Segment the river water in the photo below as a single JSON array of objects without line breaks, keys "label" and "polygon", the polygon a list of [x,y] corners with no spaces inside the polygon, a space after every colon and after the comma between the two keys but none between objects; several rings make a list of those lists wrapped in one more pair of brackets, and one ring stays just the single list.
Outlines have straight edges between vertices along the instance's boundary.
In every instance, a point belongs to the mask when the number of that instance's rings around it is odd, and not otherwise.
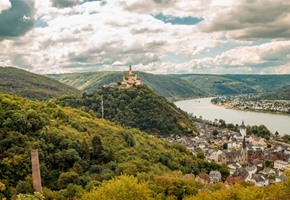
[{"label": "river water", "polygon": [[221,108],[223,107],[216,106],[211,103],[211,98],[202,98],[200,99],[196,99],[186,100],[175,102],[175,105],[185,111],[192,114],[197,117],[202,116],[202,118],[213,121],[216,119],[222,119],[226,121],[226,123],[241,124],[244,119],[245,125],[264,125],[272,132],[278,131],[281,136],[285,134],[290,135],[290,116],[277,114],[266,113],[262,113],[247,111],[243,111]]}]

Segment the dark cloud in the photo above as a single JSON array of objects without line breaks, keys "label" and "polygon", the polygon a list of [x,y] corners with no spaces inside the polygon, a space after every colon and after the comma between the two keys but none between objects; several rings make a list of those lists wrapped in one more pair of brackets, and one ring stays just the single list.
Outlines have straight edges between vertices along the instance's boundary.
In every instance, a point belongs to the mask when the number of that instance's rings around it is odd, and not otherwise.
[{"label": "dark cloud", "polygon": [[0,13],[0,38],[4,38],[15,37],[20,36],[24,34],[28,31],[33,28],[34,24],[34,4],[32,1],[28,0],[10,0],[12,6],[11,8]]},{"label": "dark cloud", "polygon": [[289,2],[282,0],[270,1],[272,0],[241,0],[235,4],[231,9],[227,9],[221,12],[218,12],[214,18],[208,18],[203,22],[200,25],[201,30],[205,32],[228,31],[228,36],[231,38],[245,40],[251,39],[268,38],[290,38],[290,22],[289,20],[290,6]]},{"label": "dark cloud", "polygon": [[177,2],[177,0],[147,0],[145,1],[137,0],[130,2],[123,0],[124,1],[119,0],[119,4],[123,9],[131,12],[144,13],[158,13],[162,12],[163,9],[170,8],[174,8]]},{"label": "dark cloud", "polygon": [[155,3],[160,4],[168,4],[176,1],[174,0],[154,0]]},{"label": "dark cloud", "polygon": [[61,8],[71,7],[76,5],[81,4],[87,2],[100,1],[104,2],[102,3],[105,4],[105,1],[99,0],[51,0],[54,7]]},{"label": "dark cloud", "polygon": [[71,7],[80,3],[80,1],[78,0],[52,0],[53,6],[59,8]]}]

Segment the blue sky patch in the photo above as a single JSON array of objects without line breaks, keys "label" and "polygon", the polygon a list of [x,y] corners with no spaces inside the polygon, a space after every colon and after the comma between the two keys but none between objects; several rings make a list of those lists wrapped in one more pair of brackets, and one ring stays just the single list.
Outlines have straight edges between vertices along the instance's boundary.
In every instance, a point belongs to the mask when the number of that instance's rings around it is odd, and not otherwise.
[{"label": "blue sky patch", "polygon": [[159,14],[154,16],[154,18],[155,18],[162,21],[166,23],[170,23],[174,25],[195,25],[202,21],[203,19],[204,18],[190,17],[177,17],[164,15],[161,13]]}]

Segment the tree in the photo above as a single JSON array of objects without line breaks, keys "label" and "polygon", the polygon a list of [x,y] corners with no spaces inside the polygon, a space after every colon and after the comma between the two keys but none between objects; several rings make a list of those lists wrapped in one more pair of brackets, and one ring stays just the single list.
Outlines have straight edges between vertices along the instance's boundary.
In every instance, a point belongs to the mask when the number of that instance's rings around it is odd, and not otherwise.
[{"label": "tree", "polygon": [[198,151],[200,152],[197,152],[196,156],[197,154],[197,158],[201,159],[205,159],[205,156],[203,152],[202,151]]},{"label": "tree", "polygon": [[272,161],[268,160],[266,160],[265,163],[265,167],[270,167],[272,163]]},{"label": "tree", "polygon": [[32,195],[33,194],[20,194],[16,196],[16,200],[44,200],[45,198],[41,193],[37,193],[37,192]]},{"label": "tree", "polygon": [[228,144],[226,143],[223,144],[223,149],[228,149]]},{"label": "tree", "polygon": [[79,175],[75,172],[65,172],[61,173],[58,180],[58,184],[59,188],[64,189],[62,188],[66,188],[70,183],[74,184],[78,183],[78,181]]},{"label": "tree", "polygon": [[217,136],[219,134],[218,130],[214,129],[216,130],[213,130],[212,134],[215,136]]},{"label": "tree", "polygon": [[138,179],[132,176],[128,176],[124,175],[113,179],[112,180],[103,182],[97,189],[85,194],[82,198],[84,200],[96,200],[94,199],[102,200],[119,199],[134,200],[138,199],[139,200],[153,200],[153,193],[149,188],[149,187],[148,183],[138,183]]},{"label": "tree", "polygon": [[5,189],[5,184],[1,182],[0,183],[0,191],[4,191],[6,188]]}]

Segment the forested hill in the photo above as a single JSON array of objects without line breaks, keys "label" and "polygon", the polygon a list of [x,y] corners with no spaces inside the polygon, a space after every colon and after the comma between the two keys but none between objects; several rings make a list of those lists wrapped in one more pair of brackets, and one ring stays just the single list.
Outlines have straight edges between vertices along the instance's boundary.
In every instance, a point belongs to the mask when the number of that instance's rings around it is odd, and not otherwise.
[{"label": "forested hill", "polygon": [[[135,129],[126,129],[120,126],[102,119],[98,119],[87,113],[76,109],[60,107],[51,101],[47,102],[33,101],[10,95],[0,93],[0,198],[15,199],[15,195],[21,193],[33,193],[32,185],[30,153],[30,149],[39,149],[42,182],[45,199],[79,199],[83,193],[94,189],[101,181],[110,179],[119,175],[131,175],[150,182],[156,196],[169,196],[175,199],[184,195],[195,194],[197,189],[194,179],[184,178],[183,174],[198,173],[202,170],[208,173],[212,170],[217,169],[221,171],[224,179],[229,173],[227,169],[215,163],[209,163],[192,155],[184,146],[167,142],[148,135]],[[171,175],[165,175],[173,172],[173,170],[181,171]],[[167,183],[162,180],[172,180]],[[180,187],[184,188],[181,192]]]},{"label": "forested hill", "polygon": [[[199,74],[184,74],[178,75],[174,74],[168,75],[158,75],[139,72],[138,73],[139,78],[150,87],[161,95],[172,101],[185,98],[192,98],[208,96],[222,95],[253,94],[257,93],[262,94],[266,94],[275,91],[280,91],[285,87],[290,86],[290,75],[221,75]],[[86,92],[92,92],[97,88],[112,82],[119,82],[122,78],[122,76],[127,72],[91,72],[89,73],[59,74],[55,75],[47,75],[50,77],[68,85],[75,87]]]},{"label": "forested hill", "polygon": [[272,93],[273,94],[262,96],[263,99],[281,100],[290,100],[290,87],[289,85],[288,89],[282,89],[281,91]]},{"label": "forested hill", "polygon": [[47,100],[53,97],[58,97],[65,94],[76,95],[81,95],[81,92],[75,88],[71,87],[42,75],[35,74],[19,69],[11,67],[0,67],[0,92],[5,93],[14,94],[19,96],[26,97],[32,99],[43,100]]},{"label": "forested hill", "polygon": [[[156,92],[170,100],[174,100],[178,99],[187,98],[207,96],[207,93],[206,93],[193,85],[188,83],[186,80],[183,80],[178,77],[174,75],[156,75],[142,72],[138,72],[138,77],[146,84]],[[128,72],[90,72],[86,73],[82,73],[62,74],[51,74],[47,76],[51,78],[78,89],[86,92],[90,93],[94,91],[98,88],[113,82],[120,82],[123,78],[123,76]]]},{"label": "forested hill", "polygon": [[197,133],[195,126],[191,122],[187,114],[178,108],[172,103],[168,102],[165,98],[157,94],[146,86],[141,86],[139,87],[132,87],[128,89],[108,88],[100,88],[91,94],[85,95],[81,98],[68,96],[60,98],[57,100],[60,105],[80,108],[85,111],[94,113],[99,117],[101,117],[102,110],[101,109],[101,97],[103,98],[104,112],[104,118],[111,121],[120,123],[121,125],[131,127],[138,128],[143,131],[155,135],[193,135]]}]

